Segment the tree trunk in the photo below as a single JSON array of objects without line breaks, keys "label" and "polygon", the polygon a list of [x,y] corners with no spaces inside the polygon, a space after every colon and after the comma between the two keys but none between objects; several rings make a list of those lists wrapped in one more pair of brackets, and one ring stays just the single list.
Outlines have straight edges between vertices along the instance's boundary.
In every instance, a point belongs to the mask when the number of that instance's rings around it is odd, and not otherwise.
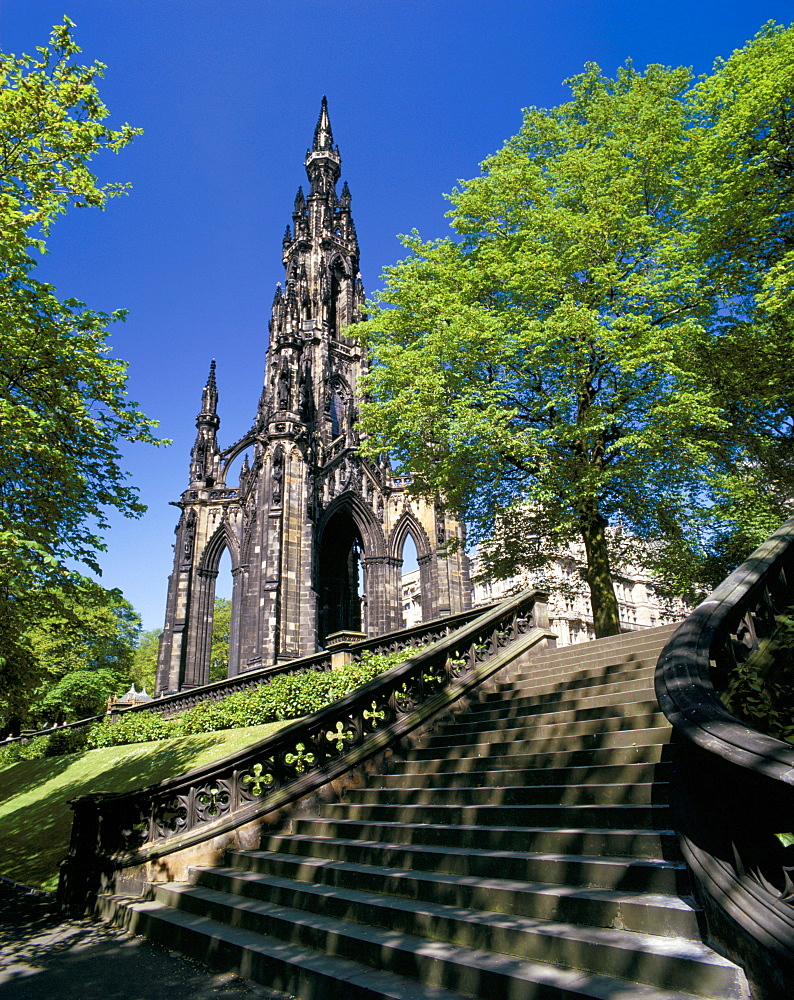
[{"label": "tree trunk", "polygon": [[587,563],[585,571],[585,578],[589,586],[596,638],[620,634],[619,610],[612,579],[606,537],[607,521],[599,514],[594,512],[583,515],[580,519],[580,529],[585,548]]}]

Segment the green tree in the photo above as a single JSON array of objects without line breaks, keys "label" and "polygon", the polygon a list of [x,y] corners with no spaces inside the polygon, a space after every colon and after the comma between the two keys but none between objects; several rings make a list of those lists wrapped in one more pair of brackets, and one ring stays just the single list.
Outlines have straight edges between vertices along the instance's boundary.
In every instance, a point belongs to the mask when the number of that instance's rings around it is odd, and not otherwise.
[{"label": "green tree", "polygon": [[[709,97],[706,81],[693,88],[688,70],[653,66],[640,73],[629,63],[611,80],[592,64],[570,82],[572,99],[558,108],[526,110],[522,130],[451,195],[453,238],[424,243],[415,232],[406,241],[409,258],[385,271],[385,283],[362,330],[373,356],[363,411],[367,451],[390,450],[413,477],[415,490],[440,497],[471,523],[476,541],[498,532],[501,544],[489,548],[492,569],[499,574],[539,565],[572,541],[582,542],[597,636],[620,631],[611,573],[616,544],[630,543],[634,554],[682,587],[703,577],[716,540],[736,530],[718,501],[732,502],[737,519],[739,486],[758,503],[762,490],[750,450],[732,425],[731,391],[719,392],[714,372],[723,337],[726,304],[737,300],[734,338],[751,320],[738,281],[742,268],[724,259],[734,252],[726,213],[721,246],[712,242],[716,211],[701,189],[716,125],[702,110],[710,98],[715,119],[718,96]],[[743,429],[754,443],[757,427],[750,418]],[[747,232],[758,234],[758,224],[747,218]],[[775,211],[791,212],[791,199]]]},{"label": "green tree", "polygon": [[230,635],[231,629],[231,601],[224,598],[215,598],[212,632],[211,658],[210,665],[210,681],[223,680],[228,676]]},{"label": "green tree", "polygon": [[65,566],[77,562],[96,570],[109,508],[136,517],[144,510],[120,466],[119,440],[155,442],[152,423],[126,396],[126,363],[109,356],[108,325],[124,315],[96,313],[73,299],[60,300],[54,288],[33,278],[37,255],[46,251],[46,238],[53,221],[70,206],[104,206],[108,198],[123,192],[125,185],[100,185],[88,167],[93,157],[106,150],[119,152],[138,132],[127,125],[115,130],[103,124],[108,114],[95,85],[104,68],[99,62],[85,67],[74,60],[80,50],[71,37],[72,24],[65,18],[36,56],[0,54],[0,416],[4,445],[0,457],[0,685],[11,703],[23,699],[32,653],[24,638],[29,624],[49,609],[57,611],[60,599],[52,594],[78,589],[72,606],[79,607],[80,582]]},{"label": "green tree", "polygon": [[131,679],[138,690],[145,689],[149,694],[153,694],[155,689],[158,657],[160,639],[162,635],[162,629],[154,629],[140,632],[130,673]]},{"label": "green tree", "polygon": [[699,154],[690,161],[692,200],[688,222],[697,235],[705,282],[714,289],[719,306],[711,321],[711,338],[698,360],[728,418],[729,433],[720,437],[721,467],[715,483],[717,507],[726,524],[715,549],[718,577],[738,562],[788,515],[794,490],[794,384],[791,378],[794,299],[794,29],[769,23],[743,48],[715,64],[713,73],[698,82],[689,96],[690,134]]},{"label": "green tree", "polygon": [[20,638],[28,657],[27,696],[22,705],[10,705],[6,691],[0,698],[0,717],[8,716],[13,706],[18,717],[32,723],[77,719],[101,712],[109,695],[123,692],[129,686],[141,619],[118,590],[108,590],[88,578],[72,579],[67,589],[52,588],[47,594],[46,602],[39,603],[39,613]]}]

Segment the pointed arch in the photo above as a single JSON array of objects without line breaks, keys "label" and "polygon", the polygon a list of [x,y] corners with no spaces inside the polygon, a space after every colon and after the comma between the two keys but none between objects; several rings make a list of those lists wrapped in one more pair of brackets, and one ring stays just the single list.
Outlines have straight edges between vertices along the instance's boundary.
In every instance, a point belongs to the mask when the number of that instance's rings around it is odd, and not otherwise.
[{"label": "pointed arch", "polygon": [[328,385],[326,403],[326,411],[331,421],[331,431],[333,438],[347,431],[349,422],[349,414],[352,392],[350,385],[340,373],[334,372],[329,381]]},{"label": "pointed arch", "polygon": [[404,545],[409,533],[412,538],[416,547],[418,561],[432,555],[433,550],[430,540],[426,532],[412,511],[406,508],[401,515],[389,536],[388,543],[388,553],[391,558],[401,559]]},{"label": "pointed arch", "polygon": [[353,277],[352,268],[349,261],[339,253],[335,253],[330,259],[328,263],[328,273],[333,274],[336,270],[340,271],[345,278],[350,279]]},{"label": "pointed arch", "polygon": [[322,546],[326,529],[332,518],[343,508],[348,508],[351,515],[360,533],[365,552],[368,557],[381,557],[386,555],[386,541],[382,526],[374,514],[370,506],[363,501],[357,493],[347,490],[336,497],[327,505],[317,526],[316,537],[318,547]]},{"label": "pointed arch", "polygon": [[400,607],[404,607],[403,572],[403,553],[406,540],[410,536],[415,544],[419,575],[419,601],[421,608],[421,620],[426,621],[434,617],[433,610],[434,566],[435,562],[433,547],[428,535],[412,510],[406,507],[400,516],[388,539],[388,549],[390,558],[396,566],[397,581]]},{"label": "pointed arch", "polygon": [[[352,490],[347,490],[329,503],[317,527],[314,567],[314,586],[317,597],[317,613],[316,624],[318,641],[322,646],[329,635],[341,630],[370,632],[379,622],[383,612],[378,603],[383,601],[383,583],[387,560],[384,532],[370,507]],[[374,607],[368,595],[375,595]]]},{"label": "pointed arch", "polygon": [[219,565],[224,549],[228,549],[232,563],[232,572],[236,571],[240,564],[240,552],[239,543],[227,519],[223,517],[221,523],[209,539],[205,546],[200,558],[198,569],[200,573],[217,573]]}]

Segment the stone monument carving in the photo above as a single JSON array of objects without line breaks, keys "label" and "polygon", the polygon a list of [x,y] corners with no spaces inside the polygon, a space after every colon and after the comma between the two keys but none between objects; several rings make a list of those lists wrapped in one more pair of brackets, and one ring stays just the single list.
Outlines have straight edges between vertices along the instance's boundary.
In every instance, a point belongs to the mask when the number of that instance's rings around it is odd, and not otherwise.
[{"label": "stone monument carving", "polygon": [[[336,631],[362,631],[373,637],[402,627],[402,549],[409,534],[416,546],[424,620],[469,608],[471,597],[467,558],[461,548],[448,550],[447,539],[462,538],[463,525],[434,503],[408,497],[406,477],[394,475],[386,456],[373,463],[358,455],[358,385],[368,361],[349,327],[363,318],[364,293],[359,270],[359,249],[347,183],[337,195],[342,160],[333,137],[325,98],[307,157],[308,196],[300,187],[283,241],[284,284],[277,286],[270,320],[263,389],[252,428],[226,449],[219,446],[218,392],[214,360],[205,386],[190,465],[190,482],[176,505],[180,512],[158,667],[157,693],[200,686],[208,681],[216,576],[224,549],[230,553],[233,579],[229,675],[313,653]],[[227,482],[233,462],[245,452],[238,483]]]}]

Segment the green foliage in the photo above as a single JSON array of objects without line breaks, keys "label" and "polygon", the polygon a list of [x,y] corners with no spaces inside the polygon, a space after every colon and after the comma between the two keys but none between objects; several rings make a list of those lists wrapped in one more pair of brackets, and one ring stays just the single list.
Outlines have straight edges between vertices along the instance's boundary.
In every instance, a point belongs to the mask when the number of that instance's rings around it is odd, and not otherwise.
[{"label": "green foliage", "polygon": [[155,713],[143,711],[132,713],[125,713],[114,723],[108,718],[92,726],[88,731],[86,738],[86,746],[91,749],[146,742],[168,738],[182,734],[182,729],[178,724],[167,721]]},{"label": "green foliage", "polygon": [[29,761],[41,759],[48,755],[49,737],[41,736],[22,742],[17,742],[4,746],[0,746],[0,765],[12,764],[21,761]]},{"label": "green foliage", "polygon": [[119,440],[155,442],[150,422],[126,396],[126,363],[109,355],[108,325],[124,315],[96,313],[73,299],[60,300],[54,288],[34,279],[35,256],[46,251],[46,237],[54,220],[70,206],[104,207],[108,198],[123,192],[125,185],[100,185],[88,167],[93,157],[105,151],[119,152],[138,131],[126,125],[114,130],[103,124],[108,115],[95,86],[104,69],[103,64],[81,65],[74,59],[80,51],[71,37],[72,22],[65,18],[36,56],[0,54],[0,422],[4,430],[4,446],[0,455],[0,689],[3,693],[2,714],[23,717],[42,664],[31,644],[29,628],[59,605],[59,595],[82,584],[66,566],[78,561],[96,570],[109,508],[136,517],[144,511],[120,466]]},{"label": "green foliage", "polygon": [[228,674],[230,633],[231,629],[231,600],[215,597],[212,630],[210,668],[209,677],[210,681],[225,680]]},{"label": "green foliage", "polygon": [[[123,713],[115,723],[108,717],[84,730],[59,730],[26,742],[0,745],[0,765],[73,752],[84,747],[94,749],[166,739],[179,735],[189,735],[254,726],[300,718],[317,711],[348,694],[375,677],[419,652],[426,647],[409,647],[404,650],[388,653],[363,652],[360,661],[326,673],[312,672],[278,675],[252,691],[237,692],[217,702],[203,701],[174,720],[166,720],[154,712],[146,711]],[[78,676],[72,673],[65,680]]]},{"label": "green foliage", "polygon": [[712,317],[710,342],[698,361],[728,419],[729,433],[718,438],[721,462],[715,485],[717,510],[726,525],[715,548],[717,574],[735,566],[790,513],[790,499],[794,492],[794,389],[790,374],[794,285],[794,29],[769,23],[742,49],[715,64],[714,73],[698,82],[691,95],[692,136],[698,153],[691,161],[693,197],[690,219],[709,284],[719,292],[719,308]]},{"label": "green foliage", "polygon": [[[612,80],[592,64],[570,82],[572,100],[553,109],[527,109],[521,131],[450,195],[453,237],[424,243],[416,232],[403,240],[410,255],[384,273],[385,284],[360,331],[374,355],[363,412],[369,455],[389,450],[414,479],[414,492],[441,498],[471,525],[474,541],[503,529],[488,555],[498,575],[541,566],[573,542],[583,543],[597,635],[618,630],[617,608],[611,583],[610,525],[623,523],[640,559],[680,592],[716,582],[738,549],[767,531],[773,515],[767,484],[773,458],[793,486],[788,454],[763,443],[791,441],[794,408],[787,369],[790,354],[789,301],[792,205],[794,29],[771,28],[694,86],[688,70],[651,66],[641,73],[628,62]],[[755,397],[743,381],[748,368],[763,391]]]},{"label": "green foliage", "polygon": [[135,685],[138,690],[145,690],[150,694],[154,693],[156,680],[157,663],[160,639],[162,632],[161,628],[141,632],[134,653],[132,666],[129,671],[130,679]]},{"label": "green foliage", "polygon": [[181,715],[178,722],[182,732],[191,734],[300,718],[320,710],[338,699],[343,697],[381,673],[418,652],[419,648],[410,648],[400,652],[384,654],[364,653],[360,661],[325,673],[310,671],[303,673],[279,674],[252,691],[236,692],[217,702],[204,701]]},{"label": "green foliage", "polygon": [[779,617],[773,635],[762,642],[744,663],[735,668],[725,691],[721,696],[727,708],[754,728],[782,740],[794,742],[794,609],[789,609],[787,613]]},{"label": "green foliage", "polygon": [[26,623],[17,645],[25,650],[27,663],[23,697],[12,700],[16,685],[0,694],[0,719],[7,719],[15,707],[17,715],[34,725],[57,721],[74,721],[103,711],[108,697],[123,690],[129,685],[128,674],[132,665],[140,618],[118,590],[106,590],[92,580],[72,574],[65,585],[30,594],[26,612],[36,611],[34,620]]},{"label": "green foliage", "polygon": [[86,748],[87,744],[88,730],[84,728],[63,728],[52,732],[46,739],[45,757],[55,757],[77,752]]},{"label": "green foliage", "polygon": [[50,689],[38,705],[38,711],[42,717],[55,720],[60,719],[69,722],[85,719],[103,712],[110,697],[118,693],[123,679],[118,672],[108,669],[77,670],[67,674]]}]

